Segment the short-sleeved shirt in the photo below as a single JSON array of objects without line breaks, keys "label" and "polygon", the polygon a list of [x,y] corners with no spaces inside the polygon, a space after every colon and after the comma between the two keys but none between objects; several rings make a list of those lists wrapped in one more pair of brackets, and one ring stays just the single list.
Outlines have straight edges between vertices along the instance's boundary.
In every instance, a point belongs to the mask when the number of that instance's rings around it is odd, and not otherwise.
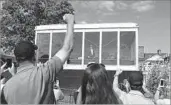
[{"label": "short-sleeved shirt", "polygon": [[53,90],[54,82],[57,74],[62,68],[62,63],[60,59],[59,58],[55,56],[45,63],[38,66],[34,66],[34,65],[30,63],[26,63],[25,65],[21,65],[17,70],[17,74],[12,77],[5,85],[4,88],[4,92],[5,100],[6,100],[8,104],[54,104],[55,102],[55,98]]},{"label": "short-sleeved shirt", "polygon": [[120,94],[121,92],[120,97],[121,101],[122,99],[123,104],[145,104],[143,105],[147,104],[150,105],[154,105],[154,102],[151,100],[147,98],[145,98],[145,97],[141,92],[132,90],[128,93],[122,92],[121,90]]}]

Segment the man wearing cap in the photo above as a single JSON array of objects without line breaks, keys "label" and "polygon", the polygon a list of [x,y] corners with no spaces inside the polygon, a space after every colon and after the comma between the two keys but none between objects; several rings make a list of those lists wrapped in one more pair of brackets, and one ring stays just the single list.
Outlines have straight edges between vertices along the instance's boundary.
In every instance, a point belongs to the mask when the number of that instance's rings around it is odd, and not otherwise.
[{"label": "man wearing cap", "polygon": [[37,50],[37,47],[32,43],[28,41],[20,41],[15,47],[14,53],[17,61],[19,63],[19,67],[17,68],[17,72],[5,85],[2,92],[3,92],[2,98],[5,99],[8,104],[54,104],[55,102],[55,98],[53,90],[54,82],[59,71],[62,70],[63,65],[68,58],[72,50],[73,46],[73,40],[74,38],[73,33],[74,19],[74,15],[70,14],[66,14],[64,15],[65,19],[64,19],[67,23],[67,32],[64,41],[63,47],[56,53],[54,57],[53,57],[45,63],[41,64],[38,66],[35,65],[35,50]]},{"label": "man wearing cap", "polygon": [[114,76],[113,87],[114,90],[122,101],[123,101],[124,104],[148,104],[152,105],[154,104],[153,101],[147,98],[146,99],[142,92],[143,88],[143,76],[142,72],[139,71],[131,72],[129,76],[128,81],[130,85],[130,89],[132,89],[127,93],[125,92],[120,90],[118,87],[118,76],[123,72],[120,70],[121,69],[117,70]]}]

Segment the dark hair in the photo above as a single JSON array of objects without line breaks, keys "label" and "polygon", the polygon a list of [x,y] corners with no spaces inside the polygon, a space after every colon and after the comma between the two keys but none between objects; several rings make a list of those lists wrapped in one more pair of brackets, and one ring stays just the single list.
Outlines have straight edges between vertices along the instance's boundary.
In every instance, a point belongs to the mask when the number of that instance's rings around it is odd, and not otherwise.
[{"label": "dark hair", "polygon": [[28,60],[32,60],[32,58],[33,58],[35,54],[35,50],[37,50],[37,46],[32,43],[33,42],[27,41],[23,41],[23,40],[19,42],[15,47],[14,52],[15,57],[16,55],[16,60],[19,61],[19,62]]},{"label": "dark hair", "polygon": [[128,81],[129,81],[131,90],[137,90],[142,92],[143,79],[143,75],[141,71],[133,71],[135,72],[131,72],[129,76]]},{"label": "dark hair", "polygon": [[116,94],[113,90],[112,84],[110,80],[109,79],[107,72],[104,66],[100,64],[94,63],[90,65],[89,65],[84,72],[84,74],[82,80],[82,89],[81,87],[82,95],[82,104],[119,104],[119,100]]}]

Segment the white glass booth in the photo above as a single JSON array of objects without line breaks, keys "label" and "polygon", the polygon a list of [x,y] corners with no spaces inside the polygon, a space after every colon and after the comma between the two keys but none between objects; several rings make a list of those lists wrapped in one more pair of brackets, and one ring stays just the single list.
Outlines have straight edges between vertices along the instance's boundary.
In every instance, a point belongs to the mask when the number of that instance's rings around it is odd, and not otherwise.
[{"label": "white glass booth", "polygon": [[[75,24],[74,27],[74,32],[75,38],[74,43],[74,47],[70,57],[64,66],[64,69],[71,70],[84,70],[86,67],[88,63],[96,62],[97,63],[101,63],[105,64],[106,69],[109,70],[115,70],[119,68],[126,71],[134,71],[138,70],[138,25],[135,23],[113,23],[107,24],[102,23],[100,24]],[[55,24],[53,25],[46,25],[36,26],[35,31],[35,44],[38,45],[37,56],[37,62],[39,62],[43,59],[45,60],[49,59],[54,56],[55,53],[62,47],[67,29],[65,24]]]}]

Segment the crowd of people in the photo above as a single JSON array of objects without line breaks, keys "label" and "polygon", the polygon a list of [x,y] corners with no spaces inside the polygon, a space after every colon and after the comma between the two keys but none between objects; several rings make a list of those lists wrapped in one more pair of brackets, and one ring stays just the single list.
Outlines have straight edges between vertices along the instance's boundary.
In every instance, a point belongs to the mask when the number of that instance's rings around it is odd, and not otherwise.
[{"label": "crowd of people", "polygon": [[[37,50],[37,46],[32,43],[28,41],[21,41],[15,46],[14,53],[16,59],[18,64],[16,65],[13,64],[11,68],[5,68],[6,64],[5,62],[1,67],[1,74],[5,75],[1,79],[1,103],[4,104],[56,104],[60,100],[64,99],[64,95],[60,88],[58,79],[56,79],[58,74],[63,70],[63,66],[65,62],[69,57],[72,52],[74,40],[74,33],[73,35],[74,27],[74,14],[65,14],[64,19],[67,23],[67,32],[64,41],[63,46],[52,58],[45,62],[41,64],[36,65],[35,58],[35,50]],[[94,63],[90,63],[85,70],[82,78],[82,82],[80,85],[80,87],[75,95],[75,103],[78,104],[151,104],[169,104],[169,99],[160,99],[160,87],[161,89],[160,83],[155,95],[151,94],[148,90],[144,81],[142,71],[132,72],[129,76],[129,78],[124,80],[122,86],[118,82],[118,77],[123,71],[119,69],[115,72],[113,83],[110,80],[106,69],[104,64]],[[9,74],[9,76],[6,75]]]}]

